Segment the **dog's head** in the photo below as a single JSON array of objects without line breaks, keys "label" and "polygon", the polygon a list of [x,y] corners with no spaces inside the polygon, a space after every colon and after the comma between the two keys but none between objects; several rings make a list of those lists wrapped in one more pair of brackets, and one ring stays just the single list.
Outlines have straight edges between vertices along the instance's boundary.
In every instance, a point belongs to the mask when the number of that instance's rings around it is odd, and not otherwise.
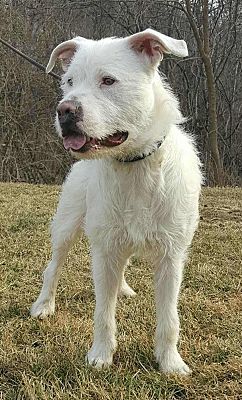
[{"label": "dog's head", "polygon": [[[57,107],[56,124],[57,131],[62,138],[65,148],[69,150],[78,158],[98,158],[104,155],[122,156],[137,151],[147,144],[154,142],[154,137],[150,137],[149,132],[159,135],[159,128],[153,120],[156,112],[157,102],[166,102],[166,95],[158,101],[160,88],[156,71],[164,53],[170,53],[180,56],[187,56],[187,46],[183,40],[176,40],[150,29],[144,31],[125,38],[108,38],[96,41],[78,37],[60,44],[53,51],[46,69],[47,73],[52,70],[57,59],[61,59],[64,72],[62,79],[63,98]],[[176,119],[180,111],[176,110]]]}]

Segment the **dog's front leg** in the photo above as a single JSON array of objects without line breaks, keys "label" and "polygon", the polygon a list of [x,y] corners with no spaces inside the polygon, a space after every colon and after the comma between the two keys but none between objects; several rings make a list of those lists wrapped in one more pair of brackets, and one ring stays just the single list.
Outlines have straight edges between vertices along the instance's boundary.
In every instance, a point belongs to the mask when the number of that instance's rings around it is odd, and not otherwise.
[{"label": "dog's front leg", "polygon": [[155,294],[156,300],[157,322],[155,351],[155,355],[162,371],[166,373],[174,373],[187,374],[190,372],[189,367],[185,364],[177,350],[177,344],[179,336],[179,320],[177,308],[178,295],[182,279],[183,261],[184,256],[176,257],[178,256],[165,255],[161,261],[157,262],[155,273]]},{"label": "dog's front leg", "polygon": [[42,288],[38,298],[32,306],[31,309],[31,315],[41,319],[45,318],[54,313],[55,307],[55,299],[58,281],[62,267],[72,244],[80,234],[85,207],[84,201],[81,202],[82,197],[77,195],[69,183],[67,182],[64,187],[58,207],[57,211],[54,218],[51,226],[52,248],[52,258],[44,273],[44,280]]},{"label": "dog's front leg", "polygon": [[112,364],[113,353],[116,347],[116,340],[115,335],[116,331],[115,312],[118,291],[122,283],[123,275],[123,271],[127,258],[121,254],[119,254],[115,251],[106,252],[101,249],[94,248],[92,256],[93,268],[93,276],[95,288],[96,301],[96,305],[94,317],[94,339],[93,344],[87,356],[89,364],[96,366],[98,368],[104,367]]}]

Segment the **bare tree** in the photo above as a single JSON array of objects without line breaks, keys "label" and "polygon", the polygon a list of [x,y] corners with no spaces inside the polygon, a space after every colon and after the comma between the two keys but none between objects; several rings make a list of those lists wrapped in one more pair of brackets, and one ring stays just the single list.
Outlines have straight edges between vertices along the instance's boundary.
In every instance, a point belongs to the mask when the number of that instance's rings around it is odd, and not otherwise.
[{"label": "bare tree", "polygon": [[185,13],[191,26],[198,48],[205,69],[207,85],[208,97],[209,130],[209,142],[213,165],[215,185],[223,185],[223,176],[224,176],[222,164],[218,146],[218,136],[217,113],[216,90],[214,74],[210,51],[210,38],[209,23],[208,0],[203,0],[200,2],[193,2],[193,9],[199,9],[199,14],[201,11],[202,17],[202,22],[200,27],[198,27],[195,14],[192,10],[191,0],[185,0],[185,6],[183,6],[181,2],[178,2],[182,9]]}]

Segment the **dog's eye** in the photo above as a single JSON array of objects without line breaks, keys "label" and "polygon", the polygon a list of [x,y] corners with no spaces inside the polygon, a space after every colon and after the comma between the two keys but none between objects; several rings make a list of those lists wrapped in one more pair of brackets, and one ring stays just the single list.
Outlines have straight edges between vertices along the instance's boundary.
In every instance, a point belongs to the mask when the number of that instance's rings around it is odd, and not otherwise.
[{"label": "dog's eye", "polygon": [[114,79],[110,77],[103,77],[102,80],[102,84],[109,86],[113,85],[115,83],[115,79]]},{"label": "dog's eye", "polygon": [[68,78],[68,80],[67,81],[69,86],[73,86],[73,79],[72,78]]}]

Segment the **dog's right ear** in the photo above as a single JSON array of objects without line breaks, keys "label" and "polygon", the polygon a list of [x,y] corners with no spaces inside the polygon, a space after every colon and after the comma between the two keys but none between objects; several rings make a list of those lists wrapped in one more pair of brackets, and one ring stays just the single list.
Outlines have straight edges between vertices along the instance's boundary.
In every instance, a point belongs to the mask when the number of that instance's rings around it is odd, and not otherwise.
[{"label": "dog's right ear", "polygon": [[57,59],[60,59],[62,64],[62,68],[64,72],[66,71],[76,51],[79,46],[81,41],[86,39],[80,37],[76,37],[76,38],[66,41],[60,44],[55,48],[51,54],[49,61],[46,68],[46,73],[47,73],[51,72],[54,67],[55,64]]}]

